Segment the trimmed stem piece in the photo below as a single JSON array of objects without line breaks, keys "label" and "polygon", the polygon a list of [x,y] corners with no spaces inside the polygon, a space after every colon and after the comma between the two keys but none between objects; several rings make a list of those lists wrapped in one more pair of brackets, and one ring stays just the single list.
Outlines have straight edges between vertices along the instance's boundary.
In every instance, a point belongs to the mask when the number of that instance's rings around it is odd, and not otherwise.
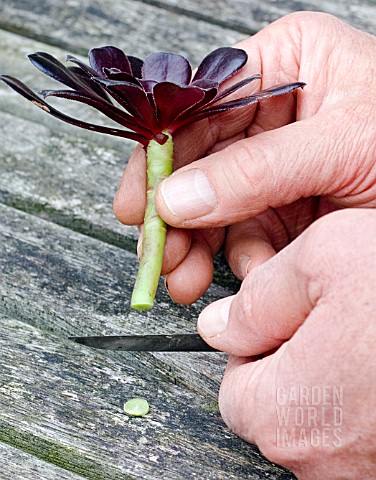
[{"label": "trimmed stem piece", "polygon": [[168,137],[167,141],[162,145],[155,140],[151,140],[147,148],[147,203],[145,212],[142,241],[142,251],[139,269],[132,296],[131,303],[132,308],[138,310],[148,310],[152,308],[158,284],[162,266],[167,229],[167,225],[159,216],[155,206],[155,196],[156,190],[159,184],[172,173],[173,167],[173,144],[172,135],[165,133]]}]

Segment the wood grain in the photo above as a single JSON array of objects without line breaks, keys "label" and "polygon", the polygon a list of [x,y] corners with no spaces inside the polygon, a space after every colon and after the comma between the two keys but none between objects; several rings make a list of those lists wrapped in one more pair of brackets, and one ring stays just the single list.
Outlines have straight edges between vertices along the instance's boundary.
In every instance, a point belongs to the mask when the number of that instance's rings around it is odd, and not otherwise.
[{"label": "wood grain", "polygon": [[[276,480],[286,473],[263,460],[255,448],[246,444],[227,432],[220,419],[218,412],[214,411],[210,400],[172,382],[162,380],[154,370],[145,368],[137,362],[122,362],[95,351],[90,351],[50,333],[2,316],[1,352],[2,384],[0,388],[0,440],[13,445],[40,459],[87,478],[95,480],[155,479],[159,474],[168,479],[191,478],[199,472],[206,479],[263,478],[262,470]],[[136,396],[147,398],[151,406],[151,413],[142,418],[128,418],[123,411],[123,401]],[[251,469],[252,461],[258,463],[258,469]]]},{"label": "wood grain", "polygon": [[0,471],[0,480],[84,480],[84,477],[77,475],[62,468],[55,466],[21,450],[0,442],[0,460],[2,467]]},{"label": "wood grain", "polygon": [[[68,335],[193,332],[199,312],[209,303],[232,292],[214,284],[202,299],[190,308],[172,304],[161,283],[156,307],[150,312],[135,312],[129,309],[129,299],[138,263],[134,252],[137,235],[135,228],[122,226],[114,218],[111,205],[114,193],[133,146],[132,142],[80,131],[51,119],[4,86],[0,85],[0,323],[0,457],[2,465],[0,479],[95,480],[206,478],[211,479],[268,479],[293,480],[292,474],[266,461],[254,446],[247,444],[228,431],[220,418],[216,398],[226,359],[226,355],[215,353],[138,354],[90,350],[67,340]],[[223,45],[231,45],[283,15],[298,10],[318,10],[335,14],[352,25],[372,33],[376,32],[376,4],[372,1],[291,0],[284,2],[247,0],[204,2],[197,0],[122,0],[61,1],[57,0],[0,0],[0,72],[18,76],[36,90],[56,86],[27,62],[26,55],[35,51],[48,51],[64,62],[66,53],[85,54],[90,47],[114,43],[133,55],[144,56],[155,50],[180,52],[196,65],[210,50]],[[129,419],[122,411],[123,402],[134,396],[144,396],[151,405],[151,413],[143,419]],[[89,121],[103,121],[96,113],[71,103],[65,111]],[[216,280],[227,285],[236,285],[227,271],[220,270]]]},{"label": "wood grain", "polygon": [[141,0],[145,3],[167,9],[174,12],[224,27],[248,34],[253,34],[270,23],[287,14],[298,11],[311,11],[322,12],[334,15],[353,26],[372,33],[376,32],[376,6],[374,0],[359,0],[353,3],[346,0],[331,1],[327,0],[289,0],[285,1],[273,0],[260,1],[256,0],[218,0],[214,2],[209,1],[204,3],[200,0]]},{"label": "wood grain", "polygon": [[[109,136],[83,131],[52,118],[22,98],[1,82],[0,89],[0,136],[2,140],[2,152],[0,156],[0,201],[10,206],[35,214],[59,224],[129,250],[135,253],[138,234],[136,228],[122,225],[115,219],[112,209],[112,202],[123,171],[136,143],[124,139],[120,140]],[[56,83],[44,76],[25,59],[25,52],[43,50],[43,44],[30,40],[24,41],[21,36],[0,31],[0,57],[4,70],[21,78],[37,91],[42,87],[53,88]],[[56,101],[57,105],[69,114],[100,124],[103,117],[95,110],[82,108],[81,103]],[[238,282],[228,269],[224,260],[220,257],[216,262],[216,282],[236,290],[239,286]],[[60,49],[52,47],[47,49],[63,61],[64,55]]]},{"label": "wood grain", "polygon": [[[228,432],[221,421],[218,410],[211,397],[194,391],[159,374],[159,369],[148,368],[136,357],[131,355],[121,358],[102,351],[89,350],[52,333],[0,314],[2,326],[0,340],[1,355],[0,418],[0,441],[13,445],[31,455],[89,479],[98,480],[120,480],[132,478],[154,479],[159,477],[169,479],[193,478],[196,474],[208,479],[261,479],[266,478],[286,480],[294,478],[284,470],[267,462],[253,446],[247,444]],[[146,398],[151,406],[151,413],[142,418],[129,418],[122,411],[124,401],[135,396]],[[7,464],[9,474],[13,472],[12,464]],[[59,326],[51,324],[50,329],[58,330]]]},{"label": "wood grain", "polygon": [[[204,297],[192,306],[183,306],[172,303],[161,282],[155,308],[148,312],[138,312],[130,309],[130,298],[138,263],[136,256],[126,251],[7,207],[0,205],[0,278],[0,311],[38,327],[64,336],[81,335],[164,333],[194,332],[199,312],[209,303],[228,294],[227,290],[213,285]],[[213,354],[199,354],[188,357],[184,354],[134,354],[116,353],[112,354],[126,360],[135,359],[151,371],[158,370],[173,381],[190,385],[197,391],[215,397],[223,370],[225,358],[217,353],[213,364]]]},{"label": "wood grain", "polygon": [[86,55],[89,48],[102,45],[115,44],[130,54],[143,57],[152,51],[171,51],[185,55],[194,63],[198,64],[204,54],[218,46],[230,45],[244,38],[244,34],[161,8],[138,1],[124,0],[117,2],[109,0],[93,0],[81,2],[54,0],[0,0],[0,8],[1,14],[0,27],[49,44],[58,46],[68,50]]}]

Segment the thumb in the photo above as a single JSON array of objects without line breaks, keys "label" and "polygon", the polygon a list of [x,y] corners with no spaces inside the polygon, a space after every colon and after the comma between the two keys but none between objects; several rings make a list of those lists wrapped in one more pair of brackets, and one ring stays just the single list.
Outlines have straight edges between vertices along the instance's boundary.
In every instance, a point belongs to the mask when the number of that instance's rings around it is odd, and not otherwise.
[{"label": "thumb", "polygon": [[[160,214],[168,224],[178,227],[197,228],[229,225],[247,219],[264,211],[268,208],[289,204],[302,197],[333,194],[349,176],[346,170],[346,159],[352,157],[351,151],[358,129],[351,127],[352,123],[345,104],[304,120],[236,142],[224,149],[178,170],[161,184],[157,194],[157,207]],[[355,145],[362,145],[358,138]],[[362,153],[357,152],[357,157],[361,157]]]},{"label": "thumb", "polygon": [[197,327],[200,334],[212,347],[240,357],[247,357],[262,354],[278,347],[291,337],[302,324],[310,313],[314,306],[316,298],[310,298],[316,290],[315,285],[311,288],[311,278],[309,260],[306,259],[302,266],[300,259],[302,249],[299,245],[303,242],[300,237],[287,247],[262,265],[256,267],[246,276],[239,291],[236,295],[219,300],[211,304],[200,314]]}]

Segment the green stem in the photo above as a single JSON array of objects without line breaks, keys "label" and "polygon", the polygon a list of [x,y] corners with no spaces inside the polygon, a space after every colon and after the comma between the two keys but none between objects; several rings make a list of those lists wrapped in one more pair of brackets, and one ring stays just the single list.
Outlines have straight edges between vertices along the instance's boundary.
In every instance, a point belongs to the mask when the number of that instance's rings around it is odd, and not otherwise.
[{"label": "green stem", "polygon": [[142,251],[139,269],[132,296],[131,303],[132,308],[138,310],[147,310],[152,308],[160,276],[165,245],[167,228],[166,224],[159,216],[155,206],[155,195],[158,185],[167,177],[172,174],[173,164],[173,141],[171,135],[165,132],[168,136],[168,140],[162,145],[152,139],[147,148],[147,203],[145,212],[142,241]]}]

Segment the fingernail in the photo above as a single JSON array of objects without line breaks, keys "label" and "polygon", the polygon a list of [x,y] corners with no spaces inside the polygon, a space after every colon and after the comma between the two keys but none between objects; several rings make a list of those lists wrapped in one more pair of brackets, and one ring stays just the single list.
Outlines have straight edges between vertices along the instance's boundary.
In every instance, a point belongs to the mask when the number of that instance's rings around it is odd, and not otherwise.
[{"label": "fingernail", "polygon": [[166,205],[170,212],[184,220],[190,220],[202,216],[211,212],[218,203],[216,195],[205,173],[196,169],[174,175],[166,179],[161,186],[161,195]]},{"label": "fingernail", "polygon": [[167,274],[164,278],[164,283],[165,289],[171,299],[172,299],[172,298],[169,291],[168,284],[168,276]]},{"label": "fingernail", "polygon": [[136,252],[137,250],[137,256],[139,260],[141,259],[142,247],[142,236],[140,236],[137,243],[137,247]]},{"label": "fingernail", "polygon": [[217,301],[209,305],[200,315],[198,321],[198,326],[204,336],[209,338],[221,335],[226,329],[228,322],[229,313],[231,304],[233,299],[233,295]]},{"label": "fingernail", "polygon": [[243,254],[240,256],[239,263],[239,267],[242,278],[244,278],[247,276],[248,272],[248,268],[250,264],[251,260],[252,259],[248,256]]},{"label": "fingernail", "polygon": [[138,259],[140,260],[142,255],[142,247],[143,229],[143,225],[139,225],[138,227],[139,235],[137,243],[136,251]]}]

